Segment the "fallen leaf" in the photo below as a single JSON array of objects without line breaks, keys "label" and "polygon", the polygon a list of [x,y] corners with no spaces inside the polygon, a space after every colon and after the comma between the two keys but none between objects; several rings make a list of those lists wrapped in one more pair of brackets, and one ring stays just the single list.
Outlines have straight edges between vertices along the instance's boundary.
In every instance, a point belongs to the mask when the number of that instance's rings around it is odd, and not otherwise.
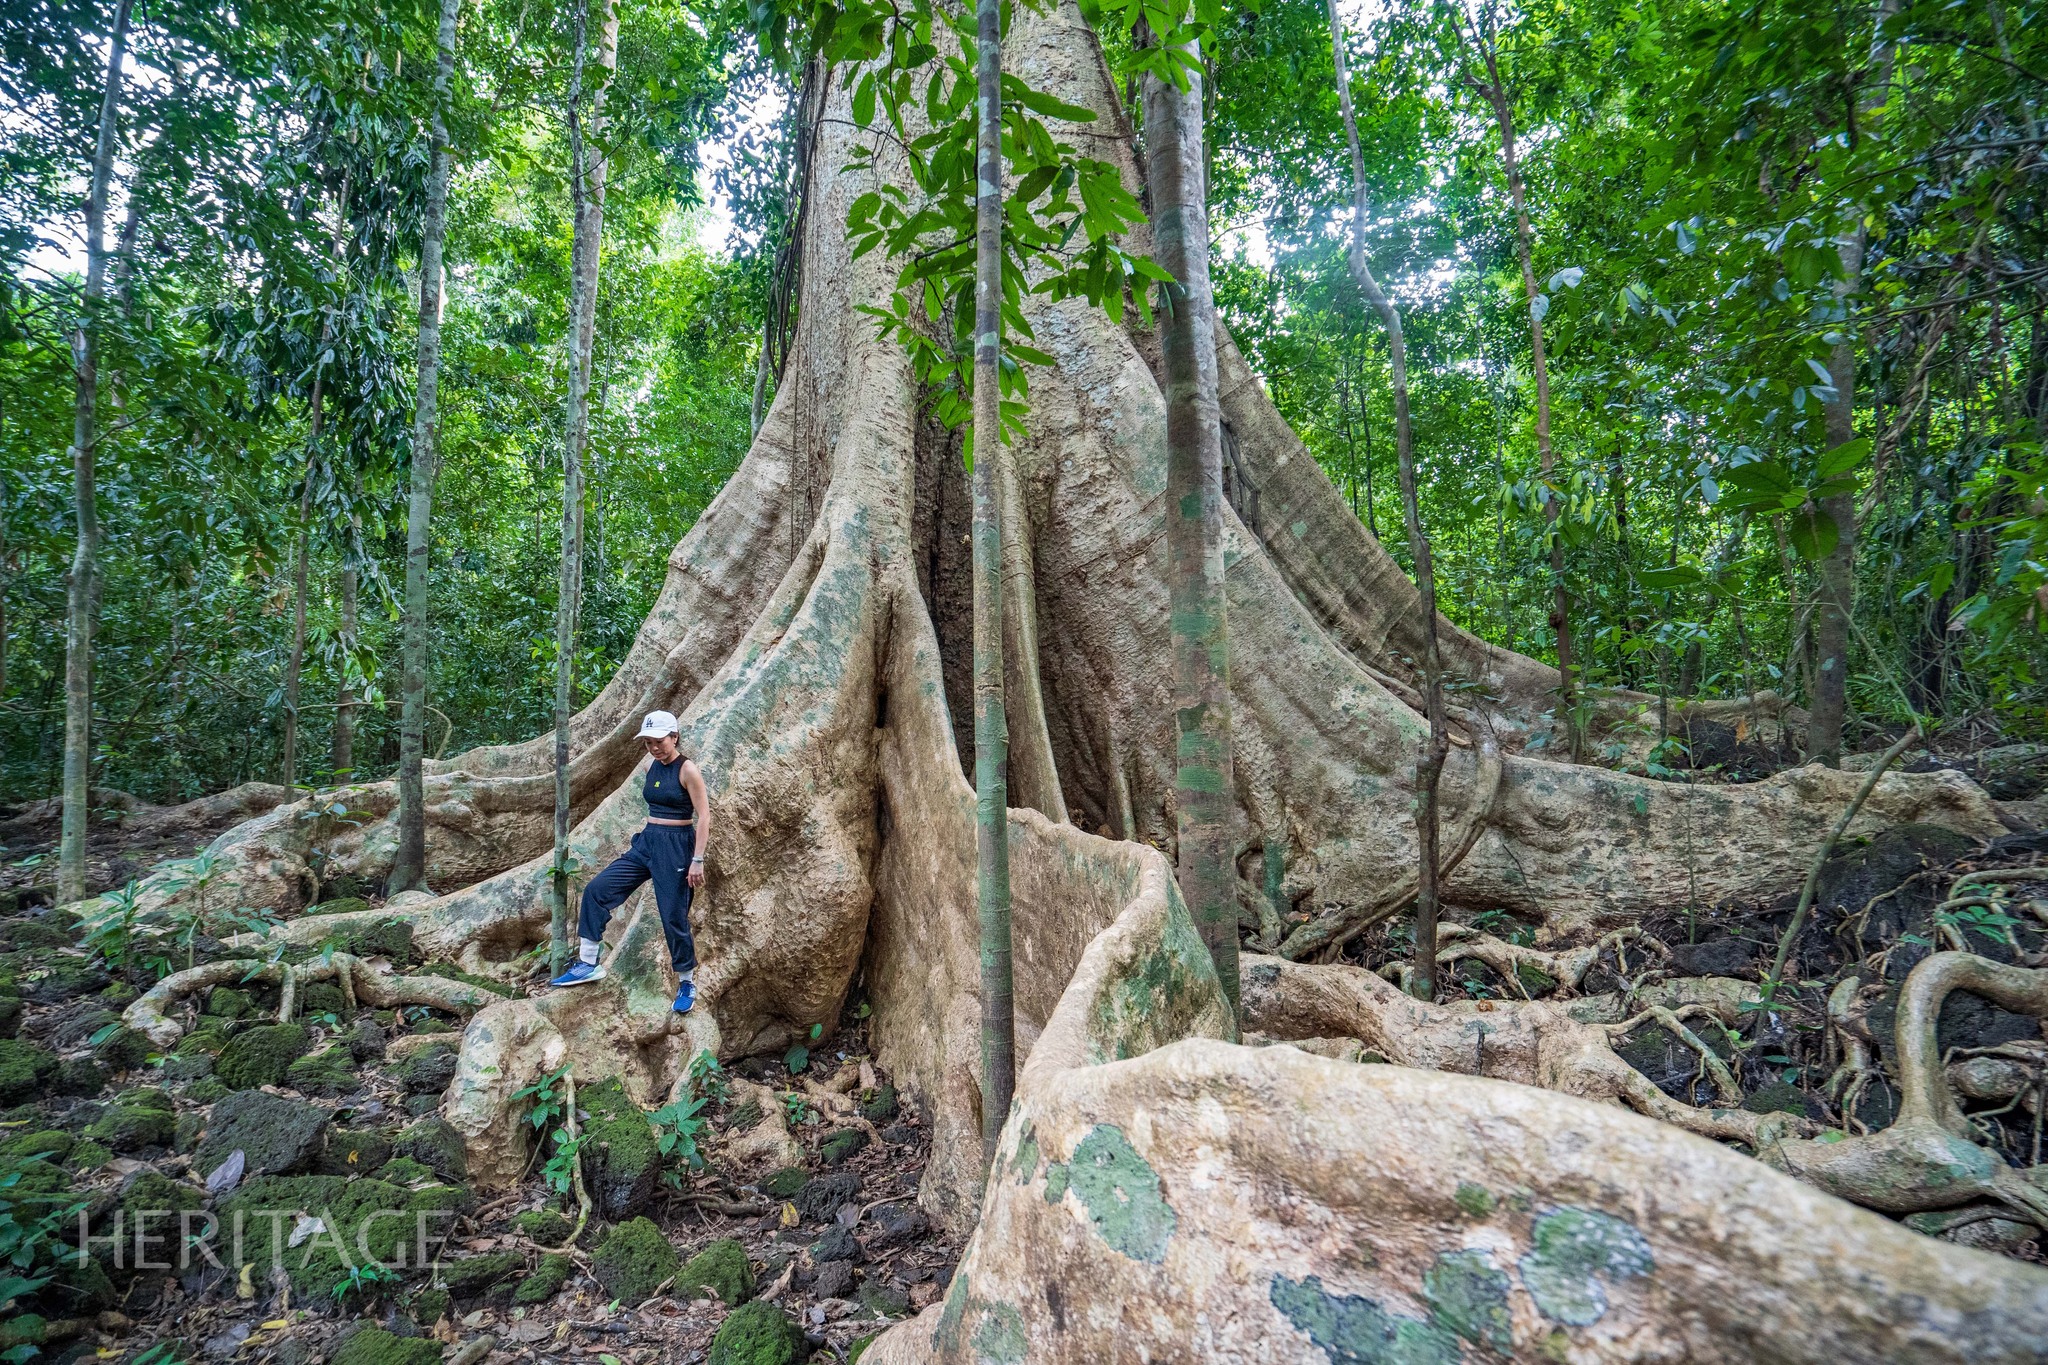
[{"label": "fallen leaf", "polygon": [[238,1297],[245,1299],[253,1299],[255,1292],[253,1281],[254,1262],[241,1266],[237,1287]]},{"label": "fallen leaf", "polygon": [[297,1248],[309,1239],[325,1230],[324,1222],[319,1218],[300,1213],[288,1239],[288,1248]]},{"label": "fallen leaf", "polygon": [[799,1222],[799,1214],[794,1204],[786,1202],[783,1206],[780,1218],[780,1222],[783,1227],[796,1227]]}]

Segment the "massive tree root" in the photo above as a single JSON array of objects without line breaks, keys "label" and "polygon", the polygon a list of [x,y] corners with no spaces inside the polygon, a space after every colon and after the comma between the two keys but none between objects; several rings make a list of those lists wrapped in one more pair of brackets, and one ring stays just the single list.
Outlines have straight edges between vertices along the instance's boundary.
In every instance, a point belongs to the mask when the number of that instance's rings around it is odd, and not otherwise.
[{"label": "massive tree root", "polygon": [[[1319,1322],[1371,1313],[1331,1294],[1372,1291],[1371,1312],[1409,1313],[1425,1272],[1462,1284],[1488,1340],[1526,1344],[1581,1325],[1599,1353],[1733,1358],[1730,1340],[1785,1359],[1837,1312],[1868,1359],[1939,1336],[1939,1351],[2048,1322],[2038,1280],[1861,1215],[1719,1147],[1555,1086],[1751,1144],[1772,1136],[1760,1116],[1678,1105],[1609,1060],[1607,1016],[1552,1003],[1503,1005],[1468,1069],[1522,1085],[1312,1059],[1291,1048],[1243,1048],[1171,882],[1173,739],[1162,522],[1164,411],[1150,343],[1076,301],[1026,306],[1051,368],[1033,375],[1030,435],[1010,452],[1005,625],[1016,659],[1018,781],[1010,820],[1019,1043],[1030,1052],[999,1178],[983,1202],[968,688],[967,497],[957,438],[926,425],[906,359],[855,310],[890,294],[888,263],[850,260],[838,225],[873,175],[844,172],[855,133],[839,88],[818,133],[797,340],[768,421],[742,469],[674,555],[660,602],[620,673],[574,725],[575,859],[593,869],[618,854],[643,816],[629,734],[638,711],[674,709],[719,813],[697,924],[699,1010],[679,1021],[651,902],[616,919],[609,980],[574,992],[488,1003],[470,1022],[443,1112],[467,1138],[478,1179],[508,1183],[526,1166],[517,1091],[566,1059],[657,1104],[694,1052],[760,1054],[834,1027],[857,973],[865,981],[879,1056],[928,1113],[935,1140],[921,1198],[947,1224],[1016,1238],[1014,1254],[977,1241],[950,1310],[966,1341],[1030,1341],[1003,1359],[1106,1359],[1110,1325],[1160,1299],[1147,1340],[1213,1340],[1222,1359],[1278,1332],[1283,1300]],[[1240,499],[1226,527],[1240,876],[1261,928],[1313,927],[1325,947],[1388,906],[1414,868],[1413,776],[1424,730],[1403,675],[1423,605],[1278,417],[1226,337],[1219,337]],[[1443,803],[1466,854],[1446,886],[1453,904],[1517,911],[1552,950],[1664,908],[1775,894],[1792,883],[1862,778],[1809,768],[1747,787],[1680,786],[1546,759],[1548,668],[1451,631],[1453,657],[1486,689],[1447,765]],[[403,918],[424,952],[511,980],[545,932],[549,793],[545,745],[536,740],[437,763],[429,784],[429,895],[357,914],[305,916],[233,949],[316,944],[365,919]],[[222,837],[218,894],[289,913],[338,875],[372,876],[390,861],[390,787],[375,783],[295,802]],[[1365,1039],[1421,1067],[1460,1055],[1481,1012],[1407,1004],[1360,972],[1260,962],[1263,1033],[1314,987],[1327,1019],[1290,1030]],[[1071,8],[1019,18],[1008,57],[1034,85],[1109,116],[1087,131],[1093,150],[1138,177],[1092,35]],[[1856,828],[1918,819],[1985,836],[2002,829],[1982,791],[1948,773],[1884,778]],[[1147,1268],[1074,1279],[1057,1259],[1084,1241],[1098,1194],[1142,1168],[1167,1181],[1162,1205],[1120,1216],[1110,1254]],[[1257,1287],[1226,1322],[1174,1316],[1228,1281]],[[1642,1000],[1684,1019],[1731,1008],[1717,988]],[[191,893],[161,879],[144,889],[147,914]],[[1458,1213],[1457,1181],[1472,1183],[1491,1213]],[[1305,1221],[1296,1228],[1269,1200],[1286,1191]],[[1051,1153],[1069,1193],[1048,1203]],[[1534,1300],[1496,1280],[1513,1263]]]}]

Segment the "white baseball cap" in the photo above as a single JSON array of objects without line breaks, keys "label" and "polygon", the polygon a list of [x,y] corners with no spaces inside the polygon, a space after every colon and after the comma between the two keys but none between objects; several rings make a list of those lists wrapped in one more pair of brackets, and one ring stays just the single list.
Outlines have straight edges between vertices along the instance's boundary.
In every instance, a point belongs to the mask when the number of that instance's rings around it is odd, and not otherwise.
[{"label": "white baseball cap", "polygon": [[663,710],[657,710],[647,714],[636,737],[640,739],[651,739],[674,735],[679,731],[678,719],[673,713]]}]

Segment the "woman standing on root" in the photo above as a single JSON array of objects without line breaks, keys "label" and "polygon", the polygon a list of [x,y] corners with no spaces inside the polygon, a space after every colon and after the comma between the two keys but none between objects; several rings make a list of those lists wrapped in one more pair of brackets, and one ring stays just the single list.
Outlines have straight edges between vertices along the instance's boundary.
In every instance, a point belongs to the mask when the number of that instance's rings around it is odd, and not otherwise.
[{"label": "woman standing on root", "polygon": [[687,1014],[694,1005],[695,952],[689,917],[693,893],[704,881],[704,852],[710,828],[710,812],[702,774],[695,763],[679,751],[677,717],[659,709],[646,715],[637,737],[644,742],[651,759],[642,787],[649,813],[646,826],[634,836],[628,851],[612,862],[585,887],[578,916],[579,961],[548,984],[552,987],[570,987],[603,980],[606,971],[598,963],[602,937],[614,911],[641,885],[652,880],[660,918],[680,983],[673,1010]]}]

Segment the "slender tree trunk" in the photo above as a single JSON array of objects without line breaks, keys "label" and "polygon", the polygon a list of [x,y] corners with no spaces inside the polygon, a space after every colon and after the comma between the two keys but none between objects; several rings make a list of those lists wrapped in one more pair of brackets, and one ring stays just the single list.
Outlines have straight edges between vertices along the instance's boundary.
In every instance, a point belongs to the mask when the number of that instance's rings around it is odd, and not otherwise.
[{"label": "slender tree trunk", "polygon": [[1449,743],[1444,697],[1432,549],[1421,520],[1414,460],[1404,330],[1400,314],[1370,269],[1365,243],[1369,208],[1363,159],[1350,92],[1342,22],[1336,0],[1328,0],[1335,76],[1353,175],[1353,220],[1348,262],[1354,280],[1380,318],[1387,332],[1399,477],[1407,536],[1421,600],[1425,610],[1423,674],[1429,735],[1417,765],[1417,817],[1419,856],[1414,965],[1410,989],[1421,999],[1435,999],[1437,930],[1439,910],[1440,782]]},{"label": "slender tree trunk", "polygon": [[1556,527],[1562,504],[1554,489],[1555,458],[1551,432],[1551,403],[1539,289],[1532,265],[1533,232],[1527,210],[1511,104],[1499,71],[1496,46],[1490,33],[1483,32],[1475,25],[1472,40],[1484,64],[1488,78],[1480,87],[1494,113],[1502,142],[1504,171],[1516,219],[1516,248],[1530,318],[1532,371],[1536,397],[1536,439],[1544,499],[1552,588],[1550,622],[1555,637],[1559,669],[1560,711],[1565,718],[1572,756],[1577,759],[1580,746],[1570,597],[1566,584],[1563,543]]},{"label": "slender tree trunk", "polygon": [[1007,831],[1009,740],[1004,691],[1002,489],[998,466],[1001,455],[999,364],[1001,346],[1003,169],[1001,154],[1001,0],[977,0],[977,194],[972,506],[973,652],[977,818],[977,890],[981,975],[982,1129],[985,1163],[993,1162],[1014,1091],[1015,1041],[1011,900]]},{"label": "slender tree trunk", "polygon": [[[339,781],[347,781],[353,776],[353,752],[356,697],[352,683],[352,670],[358,635],[358,571],[351,561],[342,569],[340,596],[342,675],[338,691],[330,753],[330,766]],[[351,529],[359,528],[359,515],[351,515]]]},{"label": "slender tree trunk", "polygon": [[1222,542],[1221,434],[1206,200],[1202,77],[1197,63],[1182,90],[1150,73],[1142,77],[1147,175],[1156,260],[1174,279],[1165,286],[1161,325],[1168,450],[1165,506],[1175,698],[1178,730],[1175,797],[1177,813],[1177,878],[1180,891],[1211,954],[1233,1011],[1239,1000],[1237,907],[1230,827],[1235,798],[1228,683],[1229,663]]},{"label": "slender tree trunk", "polygon": [[607,164],[603,151],[592,153],[589,139],[603,137],[605,97],[616,62],[617,12],[613,0],[605,2],[596,57],[602,75],[594,93],[587,131],[581,113],[586,62],[588,1],[577,10],[575,67],[567,114],[571,159],[570,178],[574,216],[569,334],[569,368],[564,464],[561,552],[556,619],[556,651],[553,844],[550,919],[550,969],[557,974],[567,966],[568,940],[571,727],[574,711],[574,667],[583,570],[583,454],[588,445],[591,373]]},{"label": "slender tree trunk", "polygon": [[443,258],[451,161],[445,117],[452,90],[459,0],[442,0],[437,39],[437,65],[431,126],[432,153],[420,263],[418,375],[412,445],[403,624],[398,843],[387,887],[389,893],[421,887],[425,882],[424,731],[427,709],[426,686],[431,507],[439,457],[437,397],[443,286]]},{"label": "slender tree trunk", "polygon": [[106,276],[104,222],[113,170],[118,112],[132,0],[119,0],[115,14],[86,213],[87,274],[81,310],[71,338],[75,382],[72,448],[77,535],[68,586],[65,683],[65,731],[59,861],[59,904],[86,896],[85,844],[90,803],[92,672],[98,594],[97,555],[99,534],[95,485],[96,410],[99,316]]},{"label": "slender tree trunk", "polygon": [[[313,482],[324,424],[325,358],[334,336],[334,309],[328,306],[318,341],[313,382],[309,396],[309,435],[304,484],[299,506],[299,523],[295,545],[293,638],[287,664],[284,691],[284,726],[282,762],[282,785],[290,792],[296,785],[297,745],[300,727],[300,698],[305,646]],[[338,278],[346,268],[342,249],[353,177],[345,176],[337,206],[337,221],[330,243],[330,254]]]}]

